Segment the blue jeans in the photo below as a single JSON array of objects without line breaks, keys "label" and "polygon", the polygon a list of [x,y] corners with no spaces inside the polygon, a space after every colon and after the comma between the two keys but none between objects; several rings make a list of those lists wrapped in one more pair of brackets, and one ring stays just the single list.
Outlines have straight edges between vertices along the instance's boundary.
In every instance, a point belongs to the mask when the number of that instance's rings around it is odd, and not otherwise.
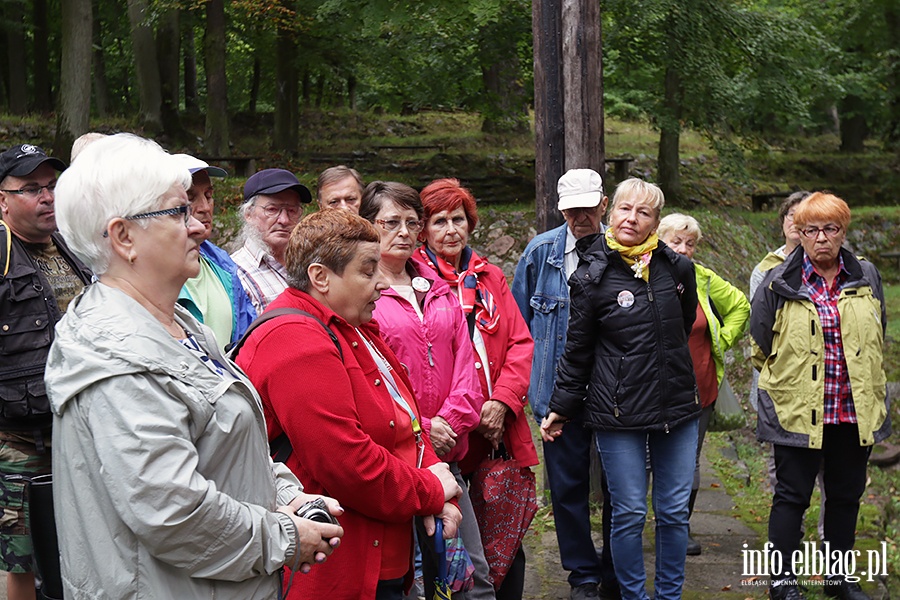
[{"label": "blue jeans", "polygon": [[612,524],[611,541],[614,566],[624,600],[647,600],[646,577],[643,560],[642,535],[647,513],[647,480],[645,468],[648,446],[653,480],[652,499],[656,523],[656,555],[655,600],[680,600],[683,583],[688,530],[688,507],[693,478],[698,434],[698,419],[694,419],[666,432],[660,431],[644,432],[598,431],[595,437],[609,485],[612,504]]}]

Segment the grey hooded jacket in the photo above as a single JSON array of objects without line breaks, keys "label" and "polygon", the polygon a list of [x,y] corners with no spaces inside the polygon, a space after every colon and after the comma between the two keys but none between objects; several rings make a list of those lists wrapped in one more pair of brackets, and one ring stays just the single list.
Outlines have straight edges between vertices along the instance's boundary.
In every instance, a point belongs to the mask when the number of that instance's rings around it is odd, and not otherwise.
[{"label": "grey hooded jacket", "polygon": [[54,503],[59,536],[65,594],[67,600],[163,598],[270,599],[277,597],[280,568],[294,559],[297,532],[287,515],[273,511],[302,492],[299,482],[283,465],[270,461],[261,400],[241,371],[222,356],[210,330],[196,321],[186,310],[176,306],[176,320],[216,359],[227,366],[232,376],[223,378],[172,337],[150,313],[123,292],[96,282],[75,299],[59,324],[46,369],[46,385],[54,413],[53,436]]}]

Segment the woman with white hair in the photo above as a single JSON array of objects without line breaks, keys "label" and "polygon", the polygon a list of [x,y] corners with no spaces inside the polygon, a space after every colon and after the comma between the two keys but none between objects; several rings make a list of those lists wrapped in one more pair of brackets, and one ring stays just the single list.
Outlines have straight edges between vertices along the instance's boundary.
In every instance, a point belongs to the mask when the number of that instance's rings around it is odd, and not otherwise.
[{"label": "woman with white hair", "polygon": [[[94,141],[59,179],[56,196],[57,221],[72,249],[99,278],[72,302],[57,328],[46,371],[47,390],[54,413],[54,498],[65,597],[70,600],[104,598],[274,598],[278,593],[281,567],[325,561],[344,533],[339,526],[300,519],[293,513],[313,496],[304,493],[298,480],[282,465],[271,463],[261,402],[249,381],[220,351],[213,333],[175,303],[183,283],[198,274],[203,225],[192,216],[186,193],[192,181],[189,171],[154,143],[125,133]],[[335,500],[325,499],[332,515],[343,513]]]},{"label": "woman with white hair", "polygon": [[565,349],[559,362],[556,386],[550,402],[550,411],[541,424],[542,438],[549,443],[564,434],[563,425],[574,418],[596,431],[595,440],[607,476],[612,508],[612,529],[610,539],[615,570],[623,600],[647,600],[642,538],[647,512],[647,480],[645,468],[648,449],[653,482],[652,495],[656,527],[656,565],[654,591],[656,600],[681,599],[688,529],[688,504],[694,467],[700,407],[687,339],[697,312],[696,281],[691,263],[659,241],[657,234],[664,197],[659,187],[632,177],[618,185],[609,211],[609,228],[605,233],[583,237],[576,245],[581,264],[570,279],[570,316]]},{"label": "woman with white hair", "polygon": [[[718,395],[719,387],[724,377],[725,352],[733,346],[749,327],[750,304],[743,292],[703,265],[694,262],[698,300],[696,315],[688,341],[702,407],[698,431],[698,440],[694,476],[689,503],[689,517],[693,511],[700,484],[699,458],[705,437]],[[697,246],[702,238],[700,226],[694,217],[675,212],[660,220],[657,236],[675,252],[692,260]],[[701,555],[701,545],[691,537],[689,530],[686,555]]]}]

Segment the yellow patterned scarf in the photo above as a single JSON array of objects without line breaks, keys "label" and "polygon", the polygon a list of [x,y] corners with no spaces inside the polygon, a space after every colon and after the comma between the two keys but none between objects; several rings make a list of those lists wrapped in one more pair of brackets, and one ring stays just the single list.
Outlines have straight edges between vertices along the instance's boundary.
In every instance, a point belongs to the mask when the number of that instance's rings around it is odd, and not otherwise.
[{"label": "yellow patterned scarf", "polygon": [[641,244],[637,246],[625,246],[619,243],[615,238],[612,229],[610,228],[605,231],[605,238],[608,245],[611,249],[619,252],[621,257],[631,268],[634,272],[636,278],[643,278],[645,282],[649,282],[649,268],[652,252],[658,245],[659,240],[657,234],[654,232]]}]

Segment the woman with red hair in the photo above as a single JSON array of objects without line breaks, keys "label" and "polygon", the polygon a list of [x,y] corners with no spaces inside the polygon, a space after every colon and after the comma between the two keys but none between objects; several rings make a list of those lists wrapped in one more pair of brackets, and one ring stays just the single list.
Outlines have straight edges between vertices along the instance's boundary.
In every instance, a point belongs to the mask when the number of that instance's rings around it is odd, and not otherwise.
[{"label": "woman with red hair", "polygon": [[[485,398],[478,427],[469,436],[469,451],[459,465],[464,475],[473,472],[481,462],[495,455],[508,455],[521,466],[528,467],[539,464],[528,421],[524,415],[532,361],[533,340],[501,270],[478,255],[468,244],[468,239],[478,222],[475,197],[455,179],[439,179],[426,186],[420,194],[424,210],[425,227],[419,238],[425,243],[415,252],[414,259],[425,263],[445,280],[457,295],[465,313],[475,353],[475,364]],[[491,575],[499,599],[521,598],[524,584],[525,556],[521,546],[507,574],[491,565]]]}]

